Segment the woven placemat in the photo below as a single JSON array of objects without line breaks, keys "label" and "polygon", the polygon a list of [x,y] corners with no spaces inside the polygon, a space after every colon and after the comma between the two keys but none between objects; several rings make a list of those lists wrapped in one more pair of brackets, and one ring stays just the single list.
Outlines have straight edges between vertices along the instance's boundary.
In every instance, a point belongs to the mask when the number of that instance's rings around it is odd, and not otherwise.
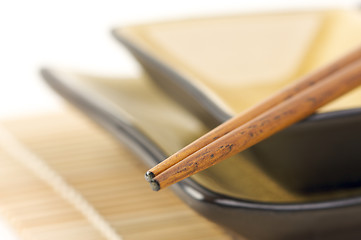
[{"label": "woven placemat", "polygon": [[126,240],[137,239],[215,239],[219,240],[231,239],[222,229],[198,215],[181,201],[169,189],[159,192],[152,192],[143,177],[146,167],[124,146],[80,114],[69,112],[46,114],[2,122],[0,132],[0,209],[1,213],[18,234],[20,239],[52,240],[61,239],[87,239],[122,239]]}]

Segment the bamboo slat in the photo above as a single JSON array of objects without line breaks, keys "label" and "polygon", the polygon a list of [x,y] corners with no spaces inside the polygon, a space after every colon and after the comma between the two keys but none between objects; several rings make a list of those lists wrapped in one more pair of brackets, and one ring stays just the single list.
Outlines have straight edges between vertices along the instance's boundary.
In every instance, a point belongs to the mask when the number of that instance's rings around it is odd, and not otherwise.
[{"label": "bamboo slat", "polygon": [[[128,149],[81,116],[72,112],[49,114],[5,121],[2,125],[13,134],[20,143],[38,157],[71,188],[81,195],[85,200],[116,233],[120,239],[128,240],[137,239],[210,239],[219,240],[232,239],[222,229],[198,215],[176,197],[171,191],[167,190],[157,193],[152,192],[144,181],[143,175],[145,167]],[[110,239],[78,209],[77,202],[67,201],[51,183],[39,178],[38,174],[27,167],[8,153],[8,149],[0,149],[0,173],[2,177],[0,184],[0,212],[18,234],[20,239],[28,240],[35,239],[39,240],[74,239]]]}]

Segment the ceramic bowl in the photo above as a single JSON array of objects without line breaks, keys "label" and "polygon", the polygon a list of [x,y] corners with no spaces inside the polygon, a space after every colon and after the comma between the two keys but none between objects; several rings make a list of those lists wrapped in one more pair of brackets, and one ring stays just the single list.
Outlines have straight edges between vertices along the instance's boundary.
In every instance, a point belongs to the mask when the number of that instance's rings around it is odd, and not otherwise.
[{"label": "ceramic bowl", "polygon": [[[235,236],[242,236],[248,239],[262,240],[285,239],[357,239],[361,233],[361,188],[323,192],[297,194],[278,184],[264,172],[257,161],[243,154],[235,156],[172,186],[175,193],[191,207],[204,216],[224,227]],[[205,123],[165,94],[144,77],[137,79],[114,79],[95,77],[58,70],[44,69],[42,74],[47,83],[56,91],[116,137],[128,144],[131,149],[150,167],[160,162],[171,153],[187,144],[209,130]]]},{"label": "ceramic bowl", "polygon": [[[221,123],[296,79],[338,58],[359,45],[361,41],[361,16],[358,11],[331,10],[333,11],[319,11],[251,14],[174,21],[125,27],[114,30],[113,34],[129,50],[164,91],[189,109],[211,127]],[[267,174],[292,191],[299,192],[328,191],[334,189],[354,188],[361,185],[361,143],[361,89],[360,88],[323,108],[319,112],[271,137],[249,149],[247,154],[263,168]]]}]

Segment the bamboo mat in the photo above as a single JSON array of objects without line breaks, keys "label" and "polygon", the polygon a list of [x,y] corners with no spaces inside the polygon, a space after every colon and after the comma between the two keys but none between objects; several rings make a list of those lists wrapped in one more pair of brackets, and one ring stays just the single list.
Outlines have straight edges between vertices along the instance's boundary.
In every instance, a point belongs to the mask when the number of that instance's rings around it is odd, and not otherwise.
[{"label": "bamboo mat", "polygon": [[122,239],[126,240],[137,239],[209,239],[220,240],[231,239],[222,229],[198,215],[182,202],[169,190],[158,192],[152,192],[143,177],[146,167],[125,147],[78,113],[68,112],[47,114],[2,122],[5,131],[0,131],[0,204],[1,213],[17,233],[20,239],[30,240],[83,239]]}]

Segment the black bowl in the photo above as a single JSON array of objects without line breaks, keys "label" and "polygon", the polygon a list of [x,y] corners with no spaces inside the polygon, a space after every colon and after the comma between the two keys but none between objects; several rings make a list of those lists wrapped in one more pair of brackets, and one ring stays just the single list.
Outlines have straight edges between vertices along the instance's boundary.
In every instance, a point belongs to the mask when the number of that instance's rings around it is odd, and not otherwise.
[{"label": "black bowl", "polygon": [[[315,114],[269,138],[249,149],[248,156],[253,158],[270,176],[291,190],[297,192],[328,191],[334,189],[354,188],[361,185],[361,127],[361,107],[349,109]],[[166,48],[155,48],[155,43],[148,31],[154,26],[150,24],[114,30],[113,34],[135,57],[158,85],[171,96],[190,110],[211,127],[218,125],[234,115],[214,98],[214,92],[210,94],[206,83],[195,81],[196,77],[175,64],[167,60],[162,55],[171,54]],[[179,21],[155,24],[161,28],[166,25],[168,31],[177,34],[177,28]],[[288,17],[293,14],[301,13],[272,13],[269,18]],[[209,19],[191,20],[204,26]],[[351,12],[352,18],[360,19],[357,13]],[[192,44],[193,39],[190,35],[187,46]],[[219,18],[219,23],[234,16],[224,18]],[[223,49],[222,44],[212,47]],[[236,33],[230,32],[230,37],[238,35]],[[349,13],[341,12],[345,15],[338,18],[345,17]],[[217,17],[210,24],[217,22]],[[203,30],[200,26],[198,34]],[[184,22],[190,26],[189,21]],[[241,88],[238,94],[242,94]],[[175,29],[170,28],[175,25]]]},{"label": "black bowl", "polygon": [[[237,169],[237,163],[249,162],[249,159],[231,159],[212,167],[190,179],[186,179],[172,186],[174,192],[191,207],[204,216],[224,227],[233,233],[239,234],[249,239],[348,239],[357,239],[361,234],[361,189],[332,191],[324,193],[296,195],[279,186],[266,176],[262,176],[263,172],[257,168],[257,164],[253,165],[243,165]],[[185,145],[204,131],[202,123],[191,114],[158,91],[148,82],[144,82],[145,85],[137,85],[137,80],[133,79],[124,84],[119,80],[110,80],[91,77],[46,69],[42,71],[42,75],[49,85],[66,99],[75,105],[112,134],[126,143],[134,150],[149,167],[161,161],[179,145]],[[235,174],[232,182],[234,189],[222,189],[222,181],[228,181],[224,173],[218,174],[222,169],[222,165],[226,167],[229,175]],[[174,130],[181,133],[185,132],[184,136],[192,137],[180,142],[177,134],[171,134]],[[171,118],[161,118],[158,111],[175,116],[178,122]],[[242,170],[245,175],[249,171],[254,172],[238,184],[234,182],[243,177]],[[265,178],[264,182],[257,182],[261,178]],[[156,93],[148,95],[148,90]],[[148,134],[155,130],[158,134]],[[235,173],[231,172],[232,168],[236,169]],[[271,195],[276,192],[282,194]],[[169,102],[170,105],[162,105]]]}]

